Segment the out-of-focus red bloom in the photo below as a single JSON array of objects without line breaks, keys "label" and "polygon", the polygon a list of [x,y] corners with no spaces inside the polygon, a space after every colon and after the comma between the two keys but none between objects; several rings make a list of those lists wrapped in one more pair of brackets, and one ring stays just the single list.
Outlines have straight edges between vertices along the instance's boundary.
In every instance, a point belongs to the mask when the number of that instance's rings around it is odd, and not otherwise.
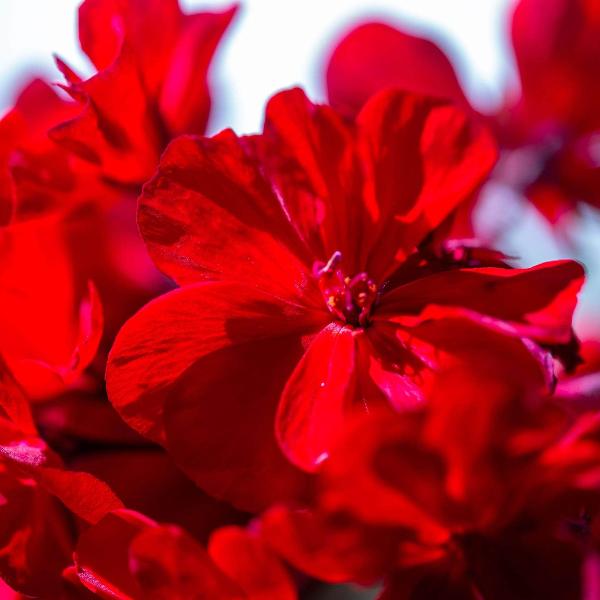
[{"label": "out-of-focus red bloom", "polygon": [[[108,338],[113,335],[122,322],[159,287],[159,278],[140,241],[135,224],[135,204],[132,192],[119,189],[104,182],[97,167],[80,159],[48,138],[48,129],[78,112],[75,103],[60,99],[48,85],[36,79],[21,92],[13,108],[0,122],[0,173],[0,202],[3,219],[0,223],[0,238],[7,240],[14,237],[21,238],[38,228],[47,231],[38,242],[32,233],[31,249],[20,243],[19,255],[7,258],[14,268],[16,259],[27,265],[17,273],[22,281],[15,287],[22,288],[25,281],[30,288],[30,296],[45,298],[47,306],[39,308],[40,319],[53,304],[51,295],[67,294],[72,287],[80,298],[87,295],[88,281],[92,280],[104,302]],[[61,261],[52,268],[68,272],[71,280],[65,284],[64,277],[59,277],[60,286],[49,286],[42,290],[57,274],[48,272],[37,284],[31,273],[40,271],[52,260]],[[13,252],[8,241],[3,241],[2,253]],[[61,310],[68,311],[73,308],[65,299]],[[66,328],[60,337],[68,337],[72,329]],[[60,258],[54,247],[60,248]]]},{"label": "out-of-focus red bloom", "polygon": [[443,373],[425,411],[392,415],[382,412],[348,426],[320,473],[313,510],[275,507],[264,516],[262,534],[289,561],[306,572],[330,582],[352,581],[365,584],[385,580],[384,599],[458,598],[463,599],[580,598],[582,558],[592,550],[590,521],[600,507],[598,493],[599,423],[597,414],[584,416],[574,422],[555,404],[534,395],[526,378],[510,381],[494,363],[494,356],[507,356],[529,362],[529,375],[535,374],[535,366],[526,352],[517,350],[514,340],[506,339],[488,347],[488,369],[451,368]]},{"label": "out-of-focus red bloom", "polygon": [[78,110],[76,104],[60,98],[51,87],[39,79],[34,79],[24,87],[17,98],[14,106],[0,121],[0,226],[12,222],[21,221],[53,213],[65,214],[92,198],[107,205],[114,197],[109,188],[103,185],[97,175],[97,169],[72,156],[49,139],[48,130],[60,123],[75,116]]},{"label": "out-of-focus red bloom", "polygon": [[65,386],[74,383],[95,356],[102,334],[102,307],[93,283],[76,280],[65,236],[65,228],[59,217],[44,217],[0,227],[0,328],[2,332],[0,350],[21,384],[31,397],[46,397],[60,392]]},{"label": "out-of-focus red bloom", "polygon": [[[519,0],[512,19],[512,37],[521,83],[521,91],[507,90],[505,106],[490,118],[502,147],[508,150],[519,150],[519,156],[506,165],[507,177],[518,185],[551,221],[556,221],[579,200],[600,206],[600,163],[599,142],[600,122],[597,108],[600,102],[600,86],[597,75],[600,58],[600,20],[596,0]],[[335,49],[327,65],[327,85],[332,105],[355,113],[374,92],[387,87],[400,85],[409,90],[421,90],[465,104],[465,99],[449,61],[434,43],[379,23],[367,23],[359,26],[347,34]]]},{"label": "out-of-focus red bloom", "polygon": [[24,89],[12,109],[0,122],[0,225],[51,215],[60,215],[77,283],[86,286],[88,278],[93,280],[105,301],[106,323],[105,338],[110,341],[124,320],[165,285],[153,266],[140,242],[135,222],[135,198],[142,183],[153,174],[161,152],[172,136],[186,132],[203,133],[209,113],[210,99],[207,78],[212,56],[235,11],[183,15],[176,0],[146,2],[111,0],[86,0],[79,9],[80,45],[100,72],[83,82],[59,59],[58,64],[68,82],[65,88],[74,101],[63,99],[42,81],[35,80]]},{"label": "out-of-focus red bloom", "polygon": [[38,597],[59,597],[63,586],[61,571],[70,564],[74,543],[74,516],[88,523],[95,523],[111,511],[123,506],[108,486],[88,473],[65,470],[61,460],[39,437],[29,410],[28,402],[5,363],[0,362],[0,496],[2,500],[0,507],[0,574],[15,590]]},{"label": "out-of-focus red bloom", "polygon": [[138,513],[127,510],[117,510],[81,534],[75,554],[75,562],[80,581],[100,598],[127,600],[164,600],[196,598],[205,598],[214,600],[294,600],[296,596],[295,587],[284,566],[254,533],[233,526],[221,529],[213,533],[206,550],[184,531],[176,526],[159,524]]},{"label": "out-of-focus red bloom", "polygon": [[386,88],[393,87],[428,96],[451,99],[461,106],[469,106],[452,65],[444,53],[435,43],[399,30],[384,23],[374,22],[360,25],[347,34],[336,46],[327,64],[326,81],[329,100],[332,106],[344,114],[356,115],[372,95]]},{"label": "out-of-focus red bloom", "polygon": [[79,9],[79,35],[82,48],[99,72],[84,82],[60,61],[59,65],[69,84],[65,88],[84,108],[79,116],[53,129],[51,137],[85,159],[97,164],[106,178],[124,184],[141,184],[153,174],[162,149],[172,137],[182,133],[204,133],[210,109],[210,99],[207,77],[212,57],[220,40],[235,12],[235,7],[221,13],[207,13],[183,14],[177,0],[86,0]]},{"label": "out-of-focus red bloom", "polygon": [[[287,457],[305,470],[313,470],[327,455],[331,436],[354,410],[369,412],[380,404],[402,410],[421,405],[430,377],[442,360],[470,361],[496,329],[546,345],[567,343],[571,338],[570,321],[583,271],[575,262],[555,262],[524,270],[501,268],[495,254],[443,243],[436,252],[425,242],[477,188],[495,161],[495,150],[487,134],[457,109],[432,99],[391,91],[373,98],[350,125],[328,107],[313,105],[299,89],[277,94],[268,105],[263,135],[241,138],[228,130],[212,138],[184,137],[172,143],[164,155],[156,178],[146,186],[139,205],[139,225],[156,264],[183,287],[150,303],[124,326],[113,347],[107,371],[109,398],[131,427],[165,446],[185,472],[210,493],[253,511],[297,492],[304,479],[284,460],[272,430]],[[545,354],[535,343],[526,342],[543,363]],[[452,316],[465,323],[459,330],[447,320]]]},{"label": "out-of-focus red bloom", "polygon": [[206,542],[213,531],[222,525],[243,524],[248,520],[248,516],[235,510],[231,506],[218,501],[204,493],[177,469],[162,449],[145,447],[113,448],[109,446],[78,453],[68,463],[70,468],[87,472],[106,482],[115,492],[127,507],[140,512],[155,520],[180,526],[202,543]]}]

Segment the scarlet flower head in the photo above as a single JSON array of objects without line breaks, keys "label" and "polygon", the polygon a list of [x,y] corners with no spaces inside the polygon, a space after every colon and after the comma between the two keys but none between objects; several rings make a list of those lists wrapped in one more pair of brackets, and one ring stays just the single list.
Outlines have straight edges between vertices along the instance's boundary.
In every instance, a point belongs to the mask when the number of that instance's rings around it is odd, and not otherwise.
[{"label": "scarlet flower head", "polygon": [[105,178],[122,184],[141,184],[152,175],[161,152],[171,138],[182,133],[202,133],[206,126],[210,109],[210,96],[207,78],[211,60],[219,42],[236,10],[235,6],[222,13],[205,13],[183,14],[177,0],[125,0],[86,0],[79,8],[79,35],[81,47],[98,70],[97,74],[84,81],[59,59],[58,64],[67,81],[66,90],[83,108],[78,116],[55,127],[52,132],[53,139],[85,159],[99,166]]},{"label": "scarlet flower head", "polygon": [[[524,270],[505,268],[493,253],[466,250],[434,253],[424,242],[483,181],[495,161],[495,148],[486,132],[469,121],[462,111],[438,101],[393,91],[380,94],[367,104],[354,123],[347,123],[329,107],[313,105],[299,89],[280,93],[269,102],[263,135],[241,138],[228,130],[212,138],[184,137],[173,142],[163,156],[157,177],[146,186],[139,204],[139,226],[156,264],[182,287],[148,304],[122,329],[111,352],[107,372],[108,397],[131,427],[165,446],[185,472],[210,493],[253,511],[277,499],[300,493],[305,478],[285,461],[280,449],[297,465],[312,472],[327,456],[331,438],[353,410],[371,411],[378,404],[403,410],[422,404],[430,377],[441,360],[469,360],[495,328],[549,345],[570,340],[570,321],[583,271],[575,262],[555,262]],[[464,320],[463,332],[447,320],[450,314]],[[530,348],[543,359],[544,353],[533,343]]]}]

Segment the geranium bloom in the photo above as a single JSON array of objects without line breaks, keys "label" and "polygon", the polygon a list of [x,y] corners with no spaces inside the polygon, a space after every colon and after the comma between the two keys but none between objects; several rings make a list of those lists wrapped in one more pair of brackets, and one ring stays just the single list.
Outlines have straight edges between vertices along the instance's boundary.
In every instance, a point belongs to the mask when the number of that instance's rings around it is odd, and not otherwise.
[{"label": "geranium bloom", "polygon": [[[262,534],[288,561],[312,575],[331,582],[351,581],[366,584],[384,580],[382,599],[458,598],[463,599],[582,598],[582,560],[593,554],[590,521],[599,508],[597,464],[600,449],[597,413],[574,422],[556,405],[536,395],[544,374],[516,339],[495,340],[488,348],[487,359],[476,361],[476,369],[452,368],[442,374],[425,411],[392,415],[378,413],[354,423],[344,431],[320,474],[313,510],[274,507],[263,518]],[[509,375],[511,361],[522,359],[520,375]],[[497,357],[504,370],[504,378],[497,364]]]},{"label": "geranium bloom", "polygon": [[283,565],[255,534],[237,527],[227,527],[214,532],[206,550],[183,530],[175,526],[159,524],[141,514],[127,510],[117,510],[107,516],[80,536],[74,558],[78,576],[85,587],[101,598],[131,600],[150,598],[158,600],[200,598],[215,600],[294,600],[296,596],[295,588],[290,576]]},{"label": "geranium bloom", "polygon": [[212,57],[222,36],[235,13],[235,7],[221,13],[183,14],[177,0],[85,0],[79,10],[79,35],[82,48],[99,72],[84,82],[60,60],[59,65],[68,82],[66,89],[83,107],[79,116],[53,129],[52,137],[85,159],[97,164],[106,178],[124,184],[141,184],[153,174],[162,149],[173,136],[183,133],[203,133],[211,107],[207,76]]},{"label": "geranium bloom", "polygon": [[[596,0],[520,0],[512,17],[512,38],[521,84],[521,91],[507,90],[505,106],[490,118],[502,147],[520,152],[500,173],[519,185],[550,220],[556,220],[579,199],[600,206],[600,167],[598,147],[600,89],[597,74],[600,57],[600,18]],[[327,67],[327,83],[331,104],[354,114],[374,92],[392,85],[451,99],[463,105],[467,103],[450,62],[435,44],[381,23],[368,23],[355,28],[336,46]]]},{"label": "geranium bloom", "polygon": [[63,584],[61,576],[62,569],[69,565],[74,547],[74,516],[86,523],[95,523],[111,511],[121,508],[122,504],[108,486],[88,473],[65,470],[62,461],[40,438],[30,413],[28,401],[4,362],[0,360],[0,499],[0,574],[13,588],[26,594],[45,598],[58,597]]},{"label": "geranium bloom", "polygon": [[25,87],[11,111],[0,121],[0,226],[51,215],[62,218],[56,229],[68,249],[76,286],[86,288],[88,279],[93,280],[105,302],[106,338],[109,342],[125,319],[166,285],[149,260],[140,241],[135,222],[135,200],[141,184],[153,174],[161,151],[172,136],[184,132],[203,133],[210,109],[210,98],[207,80],[210,62],[220,39],[235,12],[183,14],[176,0],[149,2],[101,0],[88,0],[80,6],[79,25],[81,46],[100,72],[83,82],[61,60],[57,61],[68,82],[67,90],[74,101],[61,98],[46,84],[36,79]]},{"label": "geranium bloom", "polygon": [[493,165],[496,151],[486,131],[471,123],[460,110],[434,100],[393,91],[374,97],[350,124],[328,107],[314,105],[297,89],[276,95],[268,104],[263,135],[241,138],[227,130],[212,138],[183,137],[173,142],[164,154],[156,178],[146,186],[139,205],[139,225],[154,261],[182,287],[150,303],[123,327],[112,349],[107,371],[109,398],[131,427],[165,446],[185,472],[207,491],[252,511],[299,492],[305,480],[286,462],[275,441],[297,466],[310,471],[326,458],[330,439],[352,410],[370,411],[378,404],[404,410],[422,403],[429,376],[443,356],[467,361],[478,352],[478,337],[436,324],[449,314],[466,314],[474,329],[499,328],[549,345],[569,342],[571,316],[582,277],[581,266],[566,260],[524,270],[504,268],[495,253],[435,242],[440,226],[476,190]]}]

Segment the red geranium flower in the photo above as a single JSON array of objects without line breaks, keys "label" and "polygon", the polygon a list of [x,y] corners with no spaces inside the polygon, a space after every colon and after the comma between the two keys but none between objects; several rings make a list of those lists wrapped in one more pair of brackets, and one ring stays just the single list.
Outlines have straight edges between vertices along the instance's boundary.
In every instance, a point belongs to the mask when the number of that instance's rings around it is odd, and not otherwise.
[{"label": "red geranium flower", "polygon": [[130,600],[207,598],[213,600],[294,600],[297,596],[290,576],[281,562],[262,542],[256,534],[234,526],[219,529],[213,533],[206,550],[183,530],[175,526],[159,524],[141,514],[127,510],[117,510],[107,515],[98,523],[84,532],[80,537],[74,557],[78,576],[83,585],[101,598]]},{"label": "red geranium flower", "polygon": [[85,159],[97,164],[106,178],[124,184],[141,184],[153,174],[162,149],[171,138],[182,133],[204,133],[210,109],[210,99],[207,77],[212,57],[222,36],[235,13],[235,7],[221,13],[207,13],[183,14],[177,0],[85,0],[79,10],[79,35],[82,48],[99,72],[84,82],[60,60],[59,65],[68,82],[66,89],[83,107],[83,112],[74,119],[54,128],[51,137]]},{"label": "red geranium flower", "polygon": [[131,427],[165,446],[188,475],[210,493],[253,511],[296,492],[304,480],[284,459],[275,441],[295,464],[312,471],[327,455],[331,438],[352,410],[370,411],[379,404],[402,410],[422,403],[428,378],[444,355],[468,362],[480,343],[477,336],[464,335],[437,324],[450,313],[466,316],[477,330],[500,329],[547,344],[566,343],[571,339],[570,321],[582,275],[581,266],[565,260],[524,270],[503,268],[495,254],[458,246],[432,246],[441,224],[476,190],[495,162],[495,148],[486,132],[471,123],[460,110],[438,101],[392,91],[373,98],[350,124],[328,107],[313,105],[299,89],[278,94],[268,104],[263,135],[241,138],[227,130],[213,138],[183,137],[172,143],[163,156],[157,177],[147,186],[139,204],[139,226],[156,264],[183,287],[150,303],[123,327],[112,350],[107,372],[108,397]]},{"label": "red geranium flower", "polygon": [[[521,84],[521,91],[507,90],[505,106],[490,118],[502,147],[508,150],[520,149],[519,159],[509,162],[507,176],[519,185],[550,220],[555,221],[578,200],[600,206],[600,165],[598,153],[600,86],[597,75],[600,58],[600,18],[596,0],[522,0],[517,4],[512,20],[512,38]],[[336,47],[327,65],[327,85],[331,104],[354,115],[372,94],[389,86],[400,86],[405,89],[452,99],[462,105],[468,105],[450,62],[433,42],[413,36],[382,23],[366,23],[349,32]]]},{"label": "red geranium flower", "polygon": [[62,569],[69,565],[74,547],[74,516],[86,523],[95,523],[111,511],[121,508],[122,504],[107,485],[85,472],[66,471],[61,460],[40,438],[30,413],[28,401],[4,362],[0,360],[0,498],[0,574],[15,590],[38,597],[58,597],[63,584],[61,576]]},{"label": "red geranium flower", "polygon": [[[381,413],[360,419],[343,431],[320,475],[312,510],[276,506],[264,515],[262,534],[291,564],[325,581],[371,584],[384,580],[383,598],[459,598],[464,599],[581,598],[581,560],[592,550],[590,521],[600,506],[598,491],[599,415],[588,415],[574,421],[554,403],[540,395],[543,372],[519,340],[494,333],[471,369],[453,366],[441,373],[426,410],[393,415]],[[517,375],[511,366],[519,359],[521,369]]]}]

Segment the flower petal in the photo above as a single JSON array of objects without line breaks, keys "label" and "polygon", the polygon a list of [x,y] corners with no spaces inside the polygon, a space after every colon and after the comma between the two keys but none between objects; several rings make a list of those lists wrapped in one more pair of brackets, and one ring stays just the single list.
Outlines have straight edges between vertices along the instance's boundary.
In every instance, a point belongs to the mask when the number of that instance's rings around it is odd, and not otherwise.
[{"label": "flower petal", "polygon": [[73,84],[67,91],[84,103],[81,114],[69,121],[64,122],[50,130],[51,138],[85,160],[99,165],[105,177],[123,184],[140,184],[151,176],[155,169],[163,142],[157,119],[150,106],[132,50],[125,45],[117,60],[111,67],[96,74],[88,80]]},{"label": "flower petal", "polygon": [[278,558],[257,535],[239,527],[222,527],[211,536],[208,548],[209,555],[214,562],[231,580],[236,582],[245,593],[247,598],[251,600],[295,600],[297,596],[295,586],[289,573]]},{"label": "flower petal", "polygon": [[353,410],[357,410],[355,382],[353,374],[355,367],[355,343],[353,331],[336,323],[332,323],[320,332],[314,339],[288,380],[282,394],[276,417],[276,431],[279,444],[290,460],[305,470],[314,470],[327,456],[332,437]]},{"label": "flower petal", "polygon": [[[281,391],[303,350],[300,338],[319,330],[323,323],[323,315],[239,284],[216,282],[193,285],[170,293],[150,303],[123,327],[112,349],[107,370],[107,387],[110,399],[117,410],[134,429],[166,446],[180,467],[206,491],[241,507],[253,509],[295,487],[298,475],[284,460],[276,445],[273,430],[274,415]],[[230,439],[237,439],[236,445],[231,447]]]},{"label": "flower petal", "polygon": [[356,115],[370,97],[385,88],[394,87],[424,95],[454,100],[459,104],[469,106],[452,65],[441,49],[433,41],[412,35],[383,23],[371,22],[359,25],[346,34],[336,46],[328,62],[326,75],[329,99],[332,106],[344,113]]},{"label": "flower petal", "polygon": [[256,512],[275,502],[305,497],[308,478],[288,462],[277,445],[274,430],[275,414],[284,385],[301,357],[304,345],[299,335],[294,334],[226,346],[198,359],[171,389],[165,408],[166,447],[182,470],[206,492],[243,510]]},{"label": "flower petal", "polygon": [[274,187],[284,202],[286,210],[302,238],[312,250],[313,255],[325,263],[337,249],[343,253],[345,267],[351,272],[360,272],[357,253],[360,248],[361,227],[366,218],[360,196],[361,192],[360,168],[355,154],[352,130],[330,107],[313,104],[300,89],[296,88],[278,93],[269,100],[265,113],[264,131],[261,140],[261,158]]},{"label": "flower petal", "polygon": [[441,272],[400,286],[383,296],[378,311],[378,317],[384,318],[399,314],[416,314],[428,305],[460,307],[499,319],[512,325],[524,336],[530,337],[545,343],[567,343],[572,335],[572,318],[577,300],[577,294],[583,283],[585,271],[576,261],[555,261],[538,265],[528,269],[480,268]]},{"label": "flower petal", "polygon": [[301,307],[239,284],[219,282],[189,286],[170,292],[149,303],[122,328],[111,350],[106,374],[108,395],[113,405],[132,428],[155,441],[164,441],[162,418],[164,404],[171,393],[168,389],[201,358],[231,346],[288,335],[300,335],[319,329],[322,317],[319,313],[311,313]]},{"label": "flower petal", "polygon": [[264,179],[251,149],[249,140],[235,136],[232,131],[226,131],[213,138],[181,137],[170,144],[162,158],[157,176],[146,186],[139,203],[138,221],[141,232],[157,265],[180,285],[207,279],[227,279],[247,282],[253,286],[281,293],[299,295],[299,289],[309,296],[314,285],[309,271],[313,264],[308,259],[270,186]]},{"label": "flower petal", "polygon": [[175,526],[159,526],[147,527],[135,536],[129,547],[130,568],[142,592],[142,597],[148,598],[182,600],[190,598],[208,598],[216,600],[243,600],[247,598],[238,585],[218,569],[209,556],[206,550],[184,531]]},{"label": "flower petal", "polygon": [[186,133],[204,133],[208,119],[211,103],[207,78],[213,56],[220,41],[236,12],[238,6],[233,6],[224,12],[204,12],[185,16],[182,29],[172,52],[169,67],[161,83],[159,106],[164,123],[173,136]]},{"label": "flower petal", "polygon": [[57,393],[78,376],[94,357],[102,331],[101,305],[95,292],[90,287],[90,301],[85,300],[77,288],[70,255],[67,249],[63,224],[53,216],[12,225],[0,231],[0,302],[3,308],[0,318],[2,333],[0,348],[16,379],[31,397],[42,398]]},{"label": "flower petal", "polygon": [[497,152],[493,138],[479,123],[473,122],[467,114],[454,106],[435,100],[393,90],[377,94],[366,104],[357,118],[361,139],[361,150],[366,172],[365,202],[373,225],[366,241],[368,258],[365,270],[376,280],[380,281],[418,244],[454,210],[477,190],[496,162]]}]

